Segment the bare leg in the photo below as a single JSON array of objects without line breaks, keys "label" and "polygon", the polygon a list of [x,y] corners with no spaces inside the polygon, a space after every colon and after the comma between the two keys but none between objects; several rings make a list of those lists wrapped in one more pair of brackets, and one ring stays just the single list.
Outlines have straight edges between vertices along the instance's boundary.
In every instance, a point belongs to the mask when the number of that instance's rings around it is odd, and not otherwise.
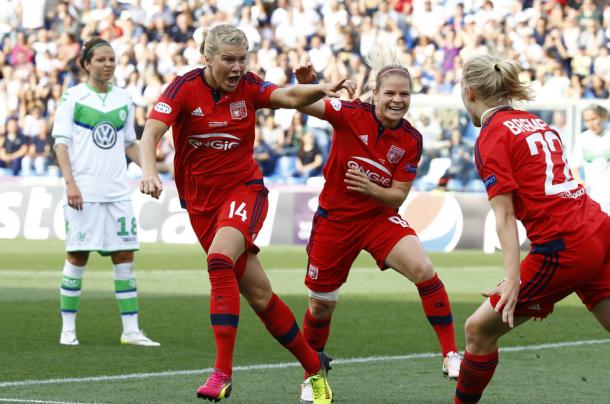
[{"label": "bare leg", "polygon": [[598,303],[593,307],[592,312],[597,319],[604,328],[610,333],[610,298],[606,298]]}]

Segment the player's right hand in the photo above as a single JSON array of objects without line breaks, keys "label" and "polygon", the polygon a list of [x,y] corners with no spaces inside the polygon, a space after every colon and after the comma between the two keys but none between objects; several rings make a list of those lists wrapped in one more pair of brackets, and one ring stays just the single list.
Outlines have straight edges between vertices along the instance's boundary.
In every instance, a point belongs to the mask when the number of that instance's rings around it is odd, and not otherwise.
[{"label": "player's right hand", "polygon": [[506,323],[510,328],[514,328],[514,313],[518,299],[520,284],[519,280],[506,279],[497,286],[497,287],[490,291],[481,294],[486,297],[490,297],[494,295],[500,295],[500,299],[495,307],[495,311],[502,316],[502,322]]},{"label": "player's right hand", "polygon": [[79,188],[74,181],[66,185],[66,194],[68,205],[72,208],[76,210],[82,210],[83,206],[83,200],[82,195]]},{"label": "player's right hand", "polygon": [[143,175],[140,184],[140,189],[141,193],[147,194],[156,199],[160,198],[160,195],[163,190],[163,186],[161,181],[158,175],[154,174],[155,175]]}]

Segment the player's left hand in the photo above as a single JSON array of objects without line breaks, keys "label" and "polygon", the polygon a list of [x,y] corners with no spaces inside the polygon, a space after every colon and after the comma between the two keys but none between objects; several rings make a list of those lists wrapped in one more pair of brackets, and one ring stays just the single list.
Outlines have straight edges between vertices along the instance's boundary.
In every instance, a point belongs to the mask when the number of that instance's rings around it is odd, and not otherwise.
[{"label": "player's left hand", "polygon": [[372,195],[374,191],[375,184],[373,184],[365,174],[357,170],[353,169],[348,169],[344,181],[346,185],[348,190],[355,191],[365,195]]},{"label": "player's left hand", "polygon": [[317,74],[313,68],[312,64],[309,63],[305,66],[300,66],[296,68],[293,72],[299,84],[310,84],[316,81],[317,77]]},{"label": "player's left hand", "polygon": [[326,96],[334,98],[339,98],[339,91],[343,89],[347,90],[350,100],[354,96],[356,88],[356,84],[355,80],[342,79],[342,80],[336,82],[323,84],[324,88],[324,92]]},{"label": "player's left hand", "polygon": [[501,315],[504,323],[508,324],[510,328],[514,328],[514,313],[518,297],[520,285],[519,279],[516,280],[506,279],[495,288],[493,290],[483,293],[483,296],[488,297],[495,295],[500,295],[500,299],[495,307],[495,311]]}]

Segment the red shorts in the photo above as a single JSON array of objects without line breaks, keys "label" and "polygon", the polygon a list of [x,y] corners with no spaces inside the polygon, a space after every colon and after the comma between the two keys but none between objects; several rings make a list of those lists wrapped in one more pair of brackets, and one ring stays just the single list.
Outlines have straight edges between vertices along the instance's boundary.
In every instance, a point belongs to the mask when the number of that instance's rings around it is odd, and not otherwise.
[{"label": "red shorts", "polygon": [[385,261],[389,253],[399,240],[408,235],[416,235],[415,231],[396,213],[389,213],[365,219],[341,222],[332,220],[328,218],[325,210],[319,208],[314,217],[312,231],[307,248],[308,258],[308,269],[305,281],[306,286],[311,290],[317,292],[330,292],[339,288],[347,279],[350,268],[361,250],[366,250],[372,255],[381,270],[386,269]]},{"label": "red shorts", "polygon": [[[554,304],[575,291],[586,306],[590,310],[600,301],[610,297],[610,217],[607,217],[601,227],[590,238],[566,240],[560,239],[541,245],[533,246],[531,251],[521,263],[520,269],[521,275],[521,285],[515,315],[543,318],[552,313]],[[500,297],[496,295],[490,298],[491,304],[495,307]]]},{"label": "red shorts", "polygon": [[[207,252],[218,229],[224,227],[232,227],[240,231],[244,235],[246,249],[258,254],[259,248],[253,243],[263,224],[267,213],[268,206],[267,191],[261,180],[238,187],[224,199],[223,203],[215,210],[213,215],[202,215],[188,214],[194,231],[202,247]],[[244,271],[248,254],[244,253],[235,264],[236,273],[239,279]]]}]

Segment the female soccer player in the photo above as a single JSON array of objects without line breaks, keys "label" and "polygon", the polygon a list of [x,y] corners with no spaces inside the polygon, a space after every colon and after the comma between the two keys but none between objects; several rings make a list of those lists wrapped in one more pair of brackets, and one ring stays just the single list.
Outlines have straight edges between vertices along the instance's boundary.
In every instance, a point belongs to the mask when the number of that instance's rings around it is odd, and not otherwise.
[{"label": "female soccer player", "polygon": [[326,380],[328,358],[311,349],[303,337],[289,308],[274,293],[256,255],[259,250],[253,242],[261,228],[267,211],[267,193],[261,173],[252,155],[255,129],[255,111],[261,108],[294,108],[312,103],[326,95],[333,97],[343,88],[353,91],[354,83],[345,81],[320,85],[299,85],[288,88],[279,88],[246,70],[248,43],[243,31],[229,25],[219,25],[208,31],[200,48],[206,59],[206,67],[194,70],[174,80],[159,98],[145,126],[141,144],[143,172],[140,191],[157,198],[163,189],[155,165],[155,145],[163,134],[172,126],[175,148],[175,179],[180,198],[188,212],[192,226],[207,254],[208,273],[211,286],[210,315],[217,348],[214,372],[197,391],[198,397],[214,400],[228,397],[231,391],[232,358],[240,311],[239,294],[244,296],[274,337],[300,361],[313,384],[316,403],[331,403],[332,394]]},{"label": "female soccer player", "polygon": [[579,180],[579,170],[581,166],[584,168],[584,181],[588,192],[591,198],[599,203],[604,211],[610,214],[610,127],[607,126],[608,114],[608,110],[601,105],[593,104],[587,107],[583,112],[583,120],[588,129],[576,137],[576,139],[570,162],[574,169],[573,173],[576,179]]},{"label": "female soccer player", "polygon": [[[392,268],[417,285],[425,313],[436,333],[443,353],[443,373],[453,379],[457,378],[461,357],[457,352],[451,308],[444,285],[438,277],[415,232],[397,211],[406,198],[415,176],[422,149],[422,135],[403,117],[410,107],[411,81],[409,71],[397,61],[395,53],[389,48],[379,47],[367,60],[375,75],[375,87],[372,93],[373,104],[357,101],[322,100],[298,110],[331,123],[334,129],[333,140],[328,160],[323,171],[326,182],[319,198],[319,207],[313,219],[313,226],[307,250],[309,259],[305,283],[309,290],[309,302],[303,325],[305,338],[314,349],[322,351],[329,337],[331,317],[338,300],[340,287],[346,280],[353,261],[363,249],[373,256],[381,270]],[[297,70],[298,82],[311,82],[317,77],[310,65]],[[310,401],[311,388],[307,380],[302,385],[301,402]]]},{"label": "female soccer player", "polygon": [[[610,219],[573,178],[568,167],[560,137],[548,124],[533,114],[512,108],[513,102],[532,98],[528,87],[519,80],[520,65],[485,55],[473,58],[464,65],[462,84],[463,103],[475,126],[482,128],[475,147],[477,169],[486,186],[489,200],[496,219],[496,228],[504,256],[505,278],[497,287],[484,295],[489,297],[466,322],[466,347],[455,396],[455,403],[478,402],[498,363],[498,340],[502,335],[531,318],[544,318],[552,312],[554,303],[575,292],[606,330],[610,331]],[[516,219],[522,220],[531,244],[530,253],[520,262]]]},{"label": "female soccer player", "polygon": [[52,135],[55,139],[55,149],[58,163],[66,184],[66,205],[64,211],[66,226],[66,244],[67,258],[64,264],[61,286],[61,309],[63,322],[60,343],[66,345],[79,345],[75,325],[81,291],[83,273],[91,251],[97,251],[104,255],[110,255],[113,264],[115,291],[119,305],[123,327],[121,343],[146,346],[159,346],[160,344],[147,338],[139,328],[137,291],[134,269],[134,251],[138,249],[137,226],[131,203],[131,191],[127,181],[125,154],[134,162],[139,163],[139,152],[134,129],[133,104],[128,92],[111,84],[116,65],[115,54],[109,43],[101,38],[93,38],[84,44],[79,61],[81,66],[88,74],[87,82],[71,88],[64,94],[57,110]]}]

